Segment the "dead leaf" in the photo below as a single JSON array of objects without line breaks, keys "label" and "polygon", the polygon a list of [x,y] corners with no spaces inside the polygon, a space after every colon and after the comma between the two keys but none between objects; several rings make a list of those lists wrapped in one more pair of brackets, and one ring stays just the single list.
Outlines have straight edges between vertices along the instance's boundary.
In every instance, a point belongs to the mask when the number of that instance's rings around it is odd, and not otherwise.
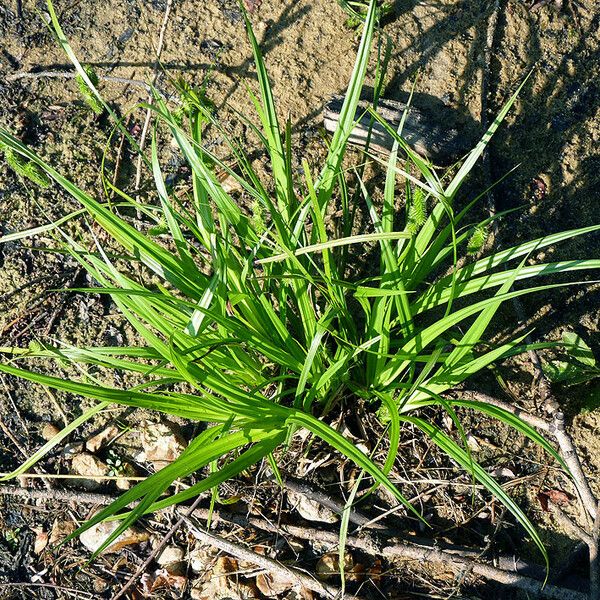
[{"label": "dead leaf", "polygon": [[177,546],[166,546],[163,550],[158,556],[156,560],[157,564],[168,569],[170,572],[174,572],[168,567],[175,565],[182,562],[184,558],[184,550]]},{"label": "dead leaf", "polygon": [[376,583],[380,582],[383,571],[382,561],[378,559],[367,569],[367,572],[369,579]]},{"label": "dead leaf", "polygon": [[243,0],[244,5],[246,9],[249,13],[252,13],[260,7],[262,3],[262,0]]},{"label": "dead leaf", "polygon": [[468,434],[466,438],[467,440],[467,445],[470,450],[474,452],[481,450],[481,446],[479,442],[476,437],[470,434]]},{"label": "dead leaf", "polygon": [[74,474],[81,475],[82,479],[77,482],[87,490],[92,490],[96,489],[101,485],[101,481],[91,478],[87,479],[84,477],[102,477],[108,475],[110,471],[109,466],[97,457],[89,453],[83,452],[73,456],[71,466],[71,470]]},{"label": "dead leaf", "polygon": [[329,523],[336,523],[339,519],[337,514],[328,508],[323,506],[317,502],[310,499],[303,495],[288,491],[288,500],[294,509],[305,519],[309,521]]},{"label": "dead leaf", "polygon": [[260,592],[265,596],[271,598],[275,597],[289,590],[293,587],[293,582],[287,579],[276,577],[270,573],[261,573],[256,578],[256,585]]},{"label": "dead leaf", "polygon": [[48,544],[49,540],[49,536],[47,532],[44,531],[40,528],[34,528],[33,530],[36,534],[34,545],[34,553],[37,555],[41,554]]},{"label": "dead leaf", "polygon": [[544,492],[554,504],[561,506],[567,505],[574,500],[573,496],[561,490],[552,489]]},{"label": "dead leaf", "polygon": [[[331,552],[322,556],[317,563],[316,568],[316,574],[319,579],[326,579],[340,575],[339,553],[335,552]],[[349,553],[345,551],[344,558],[344,568],[345,572],[351,571],[354,565],[353,556]]]},{"label": "dead leaf", "polygon": [[[117,521],[100,523],[83,532],[79,538],[82,544],[91,552],[97,551],[112,532],[116,530],[119,525]],[[149,535],[134,528],[128,528],[104,551],[107,553],[114,553],[126,546],[140,543],[149,539]]]},{"label": "dead leaf", "polygon": [[552,489],[548,490],[540,491],[537,496],[543,511],[545,512],[549,512],[549,501],[558,506],[567,506],[574,498],[573,496],[561,490]]},{"label": "dead leaf", "polygon": [[58,543],[65,539],[65,538],[76,530],[76,525],[73,521],[69,521],[61,520],[56,519],[54,522],[50,532],[50,534],[48,542],[51,547]]},{"label": "dead leaf", "polygon": [[239,192],[243,191],[243,187],[235,177],[226,171],[222,171],[216,176],[221,184],[221,186],[226,193]]},{"label": "dead leaf", "polygon": [[490,475],[496,478],[500,478],[513,479],[517,476],[515,474],[509,467],[496,467],[490,471]]},{"label": "dead leaf", "polygon": [[144,462],[151,462],[157,471],[170,464],[180,456],[187,444],[181,433],[180,428],[175,424],[168,421],[157,423],[145,422],[141,431],[141,443],[143,450],[137,457],[137,460]]},{"label": "dead leaf", "polygon": [[155,571],[154,576],[154,581],[151,587],[151,592],[153,592],[160,588],[165,587],[183,590],[187,582],[187,578],[183,575],[171,574],[168,570],[163,568]]},{"label": "dead leaf", "polygon": [[93,453],[106,445],[111,441],[119,435],[119,429],[115,425],[111,425],[96,435],[87,440],[86,445],[87,450]]}]

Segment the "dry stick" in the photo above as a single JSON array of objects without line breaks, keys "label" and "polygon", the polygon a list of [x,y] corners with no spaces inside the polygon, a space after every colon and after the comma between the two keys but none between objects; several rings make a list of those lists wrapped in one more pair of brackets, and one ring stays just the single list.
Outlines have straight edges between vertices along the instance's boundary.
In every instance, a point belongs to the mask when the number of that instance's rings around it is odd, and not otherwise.
[{"label": "dry stick", "polygon": [[[332,498],[320,490],[303,481],[291,477],[287,477],[284,483],[284,489],[304,496],[341,515],[345,509],[344,504]],[[349,520],[353,523],[359,526],[366,526],[370,523],[371,519],[357,511],[351,509]],[[384,525],[377,525],[375,529],[387,529]]]},{"label": "dry stick", "polygon": [[588,545],[589,550],[590,568],[590,600],[600,600],[600,558],[599,554],[600,536],[600,502],[599,502],[596,513],[597,515],[594,522],[591,539]]},{"label": "dry stick", "polygon": [[575,486],[584,506],[592,519],[597,520],[597,507],[598,503],[592,491],[587,478],[583,472],[579,458],[570,436],[566,430],[564,415],[561,411],[555,411],[554,415],[554,428],[553,433],[558,443],[562,456],[572,475]]},{"label": "dry stick", "polygon": [[[588,480],[583,472],[580,461],[572,441],[565,428],[564,415],[560,410],[560,406],[552,393],[550,383],[543,370],[539,354],[533,349],[529,349],[528,354],[536,372],[539,390],[546,412],[553,417],[553,426],[551,432],[557,440],[562,457],[571,472],[574,486],[586,511],[596,523],[598,519],[598,502],[591,489]],[[481,115],[483,130],[487,128],[488,75],[499,8],[499,0],[495,0],[494,7],[488,25],[486,43],[484,54],[484,66],[482,76],[481,105]],[[597,547],[589,544],[590,536],[564,515],[563,521],[568,521],[572,530],[578,529],[585,537],[578,536],[589,545],[590,551],[590,582],[598,577],[597,573],[592,574],[591,558]],[[492,179],[487,148],[483,155],[484,172],[489,188]],[[521,303],[517,297],[512,300],[519,320],[525,320],[524,312]],[[491,191],[488,195],[488,211],[492,217],[495,213],[495,203]],[[525,343],[530,344],[532,340],[527,335]],[[596,561],[593,568],[597,569]],[[497,227],[493,232],[497,234]],[[600,600],[598,596],[594,600]]]},{"label": "dry stick", "polygon": [[[184,520],[188,525],[194,537],[201,542],[209,544],[241,560],[250,562],[272,573],[285,580],[293,581],[295,585],[299,585],[332,600],[339,597],[340,591],[335,587],[318,581],[311,576],[294,567],[288,567],[277,561],[257,553],[245,547],[203,530],[197,520],[193,517],[184,517]],[[353,596],[345,595],[346,598],[354,598]]]},{"label": "dry stick", "polygon": [[88,504],[107,505],[114,501],[116,497],[106,494],[83,492],[57,489],[43,490],[24,488],[8,485],[0,485],[0,495],[18,497],[30,500],[42,499],[48,501],[75,502]]},{"label": "dry stick", "polygon": [[[499,0],[495,0],[492,12],[489,18],[484,49],[481,86],[481,118],[482,130],[486,131],[488,127],[488,120],[487,116],[488,110],[489,80],[488,74],[489,74],[494,39],[497,25],[499,9]],[[487,146],[484,150],[482,157],[484,173],[488,183],[487,202],[487,209],[491,217],[496,214],[496,208],[492,190],[489,184],[492,180],[491,174],[491,170]],[[492,232],[495,240],[498,232],[498,224],[495,219],[492,223]]]},{"label": "dry stick", "polygon": [[[509,557],[501,557],[498,562],[506,566],[502,568],[476,562],[479,552],[466,549],[455,549],[451,550],[438,548],[431,543],[427,547],[407,542],[384,545],[370,535],[364,534],[360,536],[348,536],[346,541],[347,546],[373,556],[384,556],[389,559],[402,558],[439,563],[458,569],[464,569],[496,582],[534,594],[539,597],[564,600],[583,600],[588,596],[572,590],[551,585],[545,585],[540,581],[515,572],[515,561]],[[284,533],[299,539],[335,546],[339,545],[339,538],[336,533],[308,527],[284,524],[277,526],[265,520],[252,517],[247,518],[240,515],[213,512],[213,522],[225,521],[245,527],[250,526],[274,533]],[[208,516],[208,509],[197,509],[194,515],[204,519]],[[525,568],[532,567],[522,562],[518,567]]]},{"label": "dry stick", "polygon": [[[154,87],[158,79],[159,74],[160,60],[164,44],[164,38],[172,6],[172,0],[167,0],[163,20],[159,34],[159,39],[156,53],[156,57],[152,82],[152,87]],[[144,123],[140,138],[138,158],[136,168],[135,191],[139,191],[141,179],[142,155],[145,145],[152,113],[150,108],[148,108],[146,114]],[[153,98],[151,90],[148,96],[148,103],[151,103]]]},{"label": "dry stick", "polygon": [[[22,79],[60,78],[73,79],[79,75],[74,71],[38,71],[36,72],[16,72],[5,77],[6,81],[14,81]],[[152,87],[144,81],[131,79],[123,77],[103,75],[98,74],[97,76],[99,80],[112,83],[119,83],[143,88],[150,93]]]},{"label": "dry stick", "polygon": [[150,564],[155,558],[165,547],[170,540],[183,523],[186,518],[190,517],[200,502],[203,498],[203,495],[197,497],[193,504],[189,508],[175,523],[169,530],[158,545],[154,549],[147,558],[126,583],[117,594],[113,596],[112,600],[117,600],[123,597],[126,593],[146,570]]},{"label": "dry stick", "polygon": [[536,416],[518,407],[484,393],[473,390],[465,390],[458,393],[459,396],[489,404],[503,409],[518,417],[526,423],[538,429],[549,433],[553,433],[553,425],[544,419]]},{"label": "dry stick", "polygon": [[559,506],[549,501],[549,505],[552,507],[554,515],[561,525],[573,535],[583,541],[590,549],[594,542],[593,538],[570,518]]}]

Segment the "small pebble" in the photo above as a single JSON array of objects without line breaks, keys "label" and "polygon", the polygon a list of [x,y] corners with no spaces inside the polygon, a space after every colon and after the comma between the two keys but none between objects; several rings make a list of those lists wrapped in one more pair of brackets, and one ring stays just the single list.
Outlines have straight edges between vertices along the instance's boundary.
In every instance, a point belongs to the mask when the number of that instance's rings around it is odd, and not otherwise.
[{"label": "small pebble", "polygon": [[45,423],[41,430],[41,435],[44,440],[49,441],[55,437],[61,431],[58,427],[52,423]]}]

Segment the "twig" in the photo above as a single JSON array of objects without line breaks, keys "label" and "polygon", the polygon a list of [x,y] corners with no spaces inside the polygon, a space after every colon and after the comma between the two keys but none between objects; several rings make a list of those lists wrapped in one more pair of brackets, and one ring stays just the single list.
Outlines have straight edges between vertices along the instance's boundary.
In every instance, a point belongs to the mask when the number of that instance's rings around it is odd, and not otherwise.
[{"label": "twig", "polygon": [[[483,57],[481,88],[481,123],[483,131],[488,130],[488,107],[489,85],[489,73],[494,41],[497,25],[500,0],[494,0],[493,8],[488,21]],[[483,167],[488,190],[486,203],[488,211],[491,217],[496,214],[495,200],[493,194],[490,184],[492,181],[491,169],[488,150],[486,146],[482,155]],[[492,220],[492,229],[494,240],[497,236],[498,230],[498,220]]]},{"label": "twig", "polygon": [[[478,551],[454,547],[449,549],[442,549],[429,542],[426,546],[405,542],[384,545],[370,535],[364,533],[360,536],[348,536],[346,540],[347,546],[373,556],[384,556],[389,559],[404,558],[438,563],[457,568],[465,568],[474,573],[505,585],[526,591],[539,597],[553,598],[563,600],[583,600],[586,596],[578,592],[556,586],[545,585],[540,581],[516,572],[518,568],[523,569],[540,571],[543,577],[543,568],[535,569],[526,563],[519,563],[510,557],[501,557],[497,560],[502,568],[476,562],[479,555]],[[245,527],[251,526],[273,533],[283,533],[297,538],[337,547],[340,539],[336,533],[303,526],[284,524],[277,526],[265,520],[252,517],[247,518],[240,515],[213,512],[213,522],[226,521]],[[194,515],[205,519],[209,510],[197,509]]]},{"label": "twig", "polygon": [[92,599],[96,597],[91,593],[83,591],[79,589],[75,589],[54,584],[46,583],[13,582],[8,583],[0,583],[0,590],[4,589],[13,590],[16,588],[43,588],[52,589],[56,591],[60,591],[66,594],[71,595],[80,600],[85,597],[86,598]]},{"label": "twig", "polygon": [[203,497],[199,495],[194,502],[184,514],[179,517],[179,518],[162,539],[159,544],[155,547],[148,557],[130,578],[117,594],[113,596],[112,600],[117,600],[123,597],[126,593],[146,570],[150,564],[159,554],[164,548],[185,520],[191,516]]},{"label": "twig", "polygon": [[[35,72],[18,72],[6,76],[5,80],[10,82],[22,79],[60,78],[73,79],[77,77],[77,72],[73,71],[37,71]],[[143,88],[149,92],[152,90],[151,86],[145,82],[140,80],[129,79],[124,77],[104,75],[98,74],[98,79],[105,82],[115,83],[119,83]]]},{"label": "twig", "polygon": [[572,475],[575,486],[584,506],[592,519],[596,519],[598,502],[595,498],[585,474],[583,472],[579,458],[570,436],[566,430],[565,425],[564,414],[560,411],[554,412],[554,428],[553,433],[558,443],[562,456]]},{"label": "twig", "polygon": [[600,559],[599,555],[600,533],[600,502],[597,507],[597,515],[595,519],[590,542],[588,545],[589,549],[590,567],[590,600],[600,600]]},{"label": "twig", "polygon": [[[288,567],[277,561],[257,553],[245,547],[203,530],[197,520],[193,517],[184,517],[184,520],[188,525],[192,534],[200,541],[215,547],[241,560],[250,562],[282,578],[293,582],[297,585],[301,586],[332,600],[339,597],[339,590],[335,587],[318,581],[311,576],[294,567]],[[354,598],[346,594],[345,598]]]},{"label": "twig", "polygon": [[554,516],[566,530],[570,531],[571,534],[581,540],[589,547],[593,544],[593,540],[591,536],[578,525],[557,505],[551,502],[548,504],[552,507]]},{"label": "twig", "polygon": [[[164,38],[171,10],[172,6],[172,0],[167,0],[165,11],[159,34],[159,39],[157,47],[152,83],[152,87],[154,87],[158,79],[160,63],[160,59],[164,44]],[[152,111],[149,107],[146,112],[143,128],[141,134],[139,146],[139,151],[136,168],[135,188],[136,192],[139,191],[141,179],[142,155],[144,148],[150,123]],[[151,89],[148,98],[148,103],[151,103],[153,99]]]},{"label": "twig", "polygon": [[108,494],[92,493],[58,489],[42,490],[26,488],[8,485],[0,485],[0,495],[18,497],[30,500],[34,500],[41,499],[49,501],[74,502],[85,504],[107,505],[114,501],[114,497]]},{"label": "twig", "polygon": [[[87,479],[95,481],[142,481],[148,478],[144,476],[122,476],[100,475],[76,474],[32,473],[24,473],[19,474],[19,478],[26,479],[37,479],[41,478],[54,479],[71,479],[78,480]],[[4,472],[0,472],[0,477],[5,477],[11,474],[10,473]]]},{"label": "twig", "polygon": [[[304,496],[341,515],[344,511],[344,504],[332,498],[322,491],[305,482],[291,477],[287,477],[284,483],[284,489],[285,489]],[[353,524],[364,527],[370,524],[371,520],[370,518],[353,509],[351,510],[349,519]],[[377,525],[376,529],[387,529],[382,525]]]},{"label": "twig", "polygon": [[459,396],[475,400],[501,408],[520,418],[524,422],[540,430],[550,433],[553,431],[552,424],[546,420],[536,416],[518,407],[484,393],[472,390],[459,391]]},{"label": "twig", "polygon": [[[497,582],[526,591],[537,596],[565,600],[583,600],[586,596],[568,589],[547,584],[543,589],[540,581],[519,572],[543,573],[543,568],[505,556],[496,558],[497,567],[475,562],[481,551],[449,545],[441,549],[428,540],[418,540],[418,544],[407,542],[401,542],[388,545],[377,537],[381,532],[373,534],[363,532],[360,536],[348,536],[346,543],[350,547],[374,556],[384,555],[388,558],[404,558],[441,563],[459,568],[467,568],[472,572]],[[248,560],[269,571],[277,573],[295,582],[300,577],[300,584],[322,594],[315,586],[324,586],[327,593],[338,593],[335,589],[320,583],[298,569],[290,569],[278,562],[255,553],[243,547],[201,530],[194,518],[207,519],[209,509],[194,507],[193,511],[180,507],[177,512],[185,522],[191,521],[192,533],[203,541],[244,560]],[[224,511],[212,511],[212,523],[226,522],[243,527],[251,527],[272,533],[276,533],[333,546],[338,546],[339,538],[337,533],[299,525],[283,524],[277,525],[262,518],[245,516]],[[115,499],[110,495],[62,490],[32,490],[0,485],[0,493],[25,497],[32,499],[40,498],[92,504],[108,504]],[[366,517],[354,513],[353,519],[363,521]],[[329,499],[328,506],[335,506],[337,501]],[[317,493],[317,497],[323,497],[323,493]],[[315,498],[313,489],[310,497]]]}]

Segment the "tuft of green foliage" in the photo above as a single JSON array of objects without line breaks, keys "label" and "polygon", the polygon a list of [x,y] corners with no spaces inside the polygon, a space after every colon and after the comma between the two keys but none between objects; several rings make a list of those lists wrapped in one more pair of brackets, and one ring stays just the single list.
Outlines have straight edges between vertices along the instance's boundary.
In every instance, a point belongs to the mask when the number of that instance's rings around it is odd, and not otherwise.
[{"label": "tuft of green foliage", "polygon": [[[369,3],[362,0],[338,0],[338,3],[343,10],[349,15],[344,24],[348,29],[358,29],[365,21],[369,7]],[[386,16],[392,13],[394,9],[394,3],[390,1],[378,2],[378,17],[381,18]]]},{"label": "tuft of green foliage", "polygon": [[425,199],[425,195],[423,191],[420,187],[416,187],[411,196],[408,211],[408,219],[407,228],[411,235],[416,235],[422,226],[425,224],[427,216],[427,209]]},{"label": "tuft of green foliage", "polygon": [[8,146],[0,143],[0,150],[4,155],[6,162],[11,169],[20,176],[28,179],[43,188],[50,186],[50,181],[43,170],[34,162],[25,160],[24,158]]},{"label": "tuft of green foliage", "polygon": [[[81,75],[76,75],[76,82],[83,100],[96,115],[102,115],[104,111],[104,104],[99,100],[90,87],[84,80]],[[99,80],[97,75],[90,65],[82,65],[82,67],[93,86],[96,87]]]},{"label": "tuft of green foliage", "polygon": [[[444,396],[459,384],[502,359],[528,349],[521,337],[490,347],[485,333],[504,301],[557,287],[562,283],[529,285],[515,290],[513,284],[545,276],[600,268],[600,259],[525,264],[533,251],[600,230],[600,225],[555,233],[507,248],[457,266],[475,232],[462,224],[484,194],[472,199],[461,197],[462,185],[515,100],[518,89],[452,177],[441,176],[373,111],[371,115],[393,134],[396,144],[387,162],[382,206],[374,201],[364,180],[341,168],[368,66],[376,19],[376,2],[370,1],[358,53],[337,128],[321,167],[303,162],[301,175],[293,167],[290,123],[280,126],[264,61],[247,15],[245,21],[257,71],[259,95],[250,93],[260,125],[246,120],[270,158],[270,181],[260,178],[243,148],[226,131],[209,105],[188,89],[183,113],[156,92],[150,158],[145,160],[155,184],[156,201],[142,204],[109,183],[122,205],[105,202],[77,186],[2,128],[0,141],[25,160],[33,162],[82,206],[82,211],[120,246],[119,262],[99,240],[92,251],[60,227],[81,210],[33,232],[55,230],[62,249],[93,277],[98,287],[73,291],[108,294],[139,336],[140,344],[132,347],[78,347],[46,343],[33,347],[0,349],[10,359],[0,364],[1,372],[97,401],[9,476],[16,477],[29,469],[82,423],[114,403],[159,411],[205,424],[176,461],[136,485],[80,527],[73,536],[108,518],[122,521],[97,552],[103,551],[134,520],[212,489],[266,458],[276,470],[274,452],[298,429],[306,430],[355,463],[371,486],[384,486],[410,513],[419,514],[388,477],[398,457],[400,439],[407,427],[421,432],[506,506],[546,556],[539,534],[520,507],[459,441],[436,425],[429,407],[445,409],[462,432],[456,410],[472,410],[500,420],[538,444],[566,468],[551,444],[518,417],[490,404]],[[387,457],[380,465],[328,424],[328,414],[336,403],[370,402],[387,423]],[[167,187],[159,159],[158,140],[167,136],[173,140],[193,175],[190,197],[181,199]],[[417,188],[423,210],[411,217],[396,214],[396,180],[399,176]],[[35,361],[41,358],[74,363],[83,376],[72,380],[37,371]],[[97,372],[132,372],[143,378],[143,384],[127,389],[113,388],[97,379]],[[219,159],[203,143],[206,126],[212,128],[227,142],[235,167]],[[348,192],[353,185],[370,219],[370,227],[356,233]],[[351,278],[366,247],[375,253],[376,275]],[[47,5],[57,37],[80,74],[84,72],[62,31],[50,0]],[[238,197],[223,187],[218,171],[238,183],[246,206],[255,206],[253,218],[242,209]],[[169,492],[173,482],[206,469],[209,474],[182,492]],[[127,215],[140,211],[147,223],[145,231],[133,225]],[[341,208],[340,235],[326,217]],[[13,241],[32,232],[0,237]]]},{"label": "tuft of green foliage", "polygon": [[467,252],[470,254],[475,254],[482,250],[488,238],[488,230],[486,226],[480,224],[475,227],[467,244]]}]

